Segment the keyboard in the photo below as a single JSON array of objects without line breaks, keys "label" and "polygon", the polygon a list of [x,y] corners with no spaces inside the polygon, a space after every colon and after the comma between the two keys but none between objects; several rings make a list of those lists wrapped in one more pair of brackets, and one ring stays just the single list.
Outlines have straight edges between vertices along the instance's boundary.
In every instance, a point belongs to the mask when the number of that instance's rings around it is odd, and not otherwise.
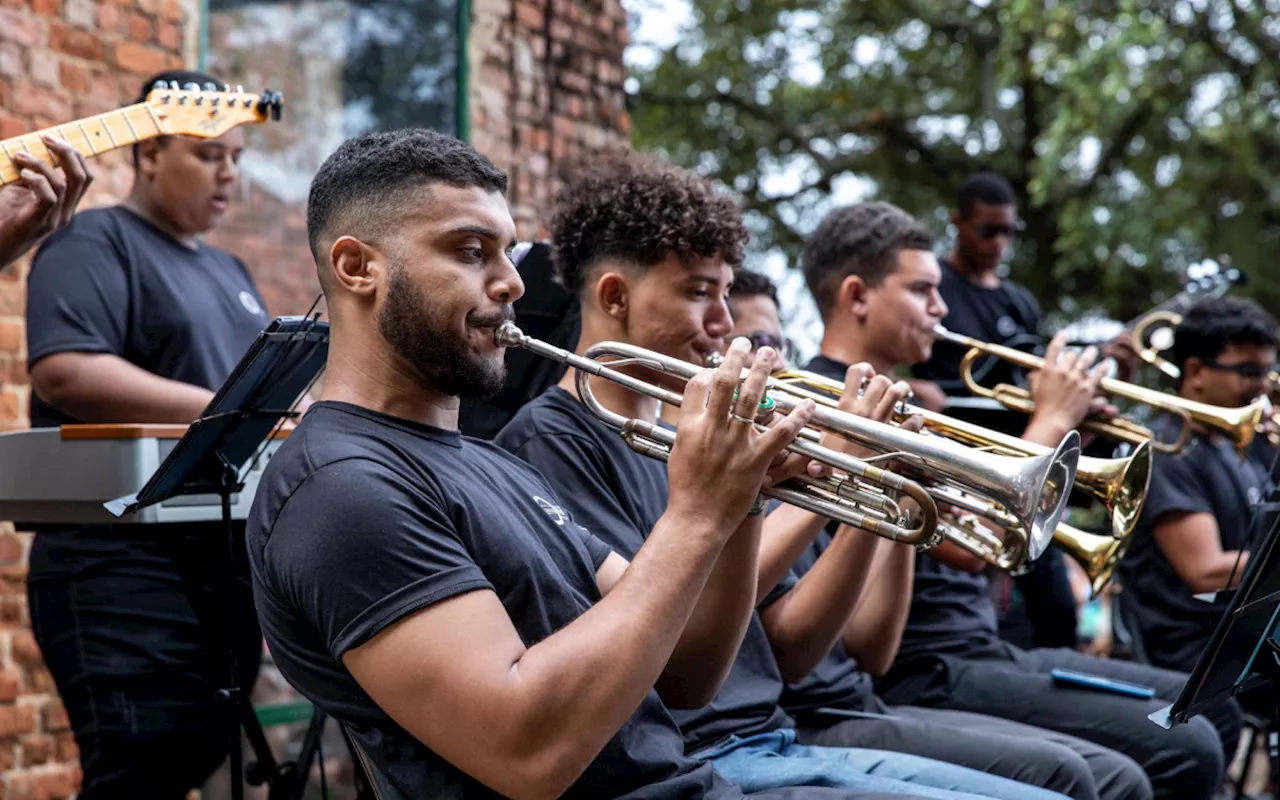
[{"label": "keyboard", "polygon": [[[19,530],[38,524],[157,524],[221,520],[221,500],[216,494],[180,496],[117,518],[103,506],[106,502],[140,491],[187,430],[186,425],[119,424],[115,425],[71,425],[0,433],[0,520],[11,520]],[[262,448],[260,457],[248,461],[241,475],[243,489],[232,496],[232,518],[246,519],[263,468],[288,432],[282,431]]]}]

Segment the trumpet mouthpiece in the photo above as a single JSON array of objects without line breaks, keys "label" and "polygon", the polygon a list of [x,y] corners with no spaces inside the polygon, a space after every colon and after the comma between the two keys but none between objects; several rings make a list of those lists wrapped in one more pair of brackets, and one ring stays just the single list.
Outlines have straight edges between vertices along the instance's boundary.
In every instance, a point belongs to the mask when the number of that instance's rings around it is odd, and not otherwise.
[{"label": "trumpet mouthpiece", "polygon": [[495,330],[495,343],[500,347],[520,346],[524,341],[527,338],[521,329],[513,322],[508,321],[500,324]]}]

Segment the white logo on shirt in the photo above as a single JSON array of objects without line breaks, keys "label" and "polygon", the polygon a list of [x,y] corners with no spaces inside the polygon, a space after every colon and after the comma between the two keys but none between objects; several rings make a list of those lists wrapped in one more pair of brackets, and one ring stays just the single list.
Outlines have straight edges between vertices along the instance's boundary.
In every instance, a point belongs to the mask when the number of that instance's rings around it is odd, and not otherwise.
[{"label": "white logo on shirt", "polygon": [[1247,488],[1247,493],[1248,501],[1251,505],[1255,505],[1261,502],[1261,492],[1259,488],[1255,486],[1251,486]]},{"label": "white logo on shirt", "polygon": [[239,294],[239,299],[244,308],[251,314],[258,316],[263,315],[263,310],[255,297],[249,291],[241,291]]},{"label": "white logo on shirt", "polygon": [[1011,337],[1018,332],[1018,326],[1010,316],[1001,316],[997,321],[997,330],[1000,335],[1006,338]]},{"label": "white logo on shirt", "polygon": [[535,502],[552,520],[557,525],[562,527],[569,518],[568,514],[560,506],[553,504],[540,496],[533,496],[532,498]]}]

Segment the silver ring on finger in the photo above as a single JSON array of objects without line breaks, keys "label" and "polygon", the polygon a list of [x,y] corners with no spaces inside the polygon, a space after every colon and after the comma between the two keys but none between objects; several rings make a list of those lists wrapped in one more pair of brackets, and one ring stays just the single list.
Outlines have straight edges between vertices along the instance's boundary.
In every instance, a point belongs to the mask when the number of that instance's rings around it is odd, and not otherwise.
[{"label": "silver ring on finger", "polygon": [[743,423],[749,425],[754,426],[755,422],[754,420],[744,417],[736,413],[731,413],[729,418],[733,421]]}]

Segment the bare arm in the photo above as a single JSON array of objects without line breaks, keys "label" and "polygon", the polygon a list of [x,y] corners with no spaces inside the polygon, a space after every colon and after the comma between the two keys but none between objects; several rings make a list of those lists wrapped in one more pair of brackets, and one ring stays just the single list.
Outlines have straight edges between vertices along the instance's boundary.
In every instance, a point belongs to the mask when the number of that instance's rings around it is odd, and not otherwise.
[{"label": "bare arm", "polygon": [[746,517],[721,551],[695,607],[655,688],[668,708],[699,708],[710,702],[728,677],[756,605],[756,580],[762,516]]},{"label": "bare arm", "polygon": [[[722,549],[744,516],[771,462],[812,413],[809,405],[764,435],[729,421],[729,409],[747,348],[738,340],[713,378],[706,372],[688,383],[686,396],[697,413],[685,413],[669,463],[673,492],[668,509],[630,565],[620,571],[619,559],[608,559],[596,578],[607,595],[590,610],[548,638],[526,649],[495,594],[480,590],[443,601],[409,617],[344,655],[344,663],[374,701],[422,743],[494,790],[514,798],[559,796],[572,784],[631,715],[668,666]],[[752,411],[758,402],[769,362],[756,359],[752,381],[745,382],[737,402]]]},{"label": "bare arm", "polygon": [[663,672],[706,581],[724,536],[664,517],[608,596],[559,632],[526,649],[497,596],[489,591],[470,592],[431,606],[399,622],[344,656],[344,664],[373,700],[410,733],[454,765],[501,794],[516,798],[556,797],[566,790],[628,719]]},{"label": "bare arm", "polygon": [[948,540],[944,540],[936,547],[928,551],[928,555],[936,560],[953,568],[972,573],[978,573],[984,571],[988,566],[986,562],[958,545]]},{"label": "bare arm", "polygon": [[1235,587],[1238,583],[1250,556],[1247,552],[1223,551],[1218,525],[1213,515],[1205,512],[1164,514],[1156,522],[1153,529],[1153,539],[1177,574],[1193,593],[1207,593]]},{"label": "bare arm", "polygon": [[[789,683],[801,679],[829,653],[861,598],[874,555],[881,541],[879,537],[860,530],[842,527],[831,544],[793,589],[762,612],[761,616],[783,676]],[[864,365],[854,365],[846,375],[846,392],[841,401],[841,409],[879,421],[889,420],[895,406],[907,396],[909,389],[904,382],[893,383],[884,376],[872,377],[859,398],[856,389],[870,370]]]},{"label": "bare arm", "polygon": [[76,419],[92,423],[138,422],[171,423],[189,423],[199,416],[213,396],[213,392],[201,387],[160,377],[111,354],[65,352],[43,358],[32,367],[30,376],[33,388],[44,401]]},{"label": "bare arm", "polygon": [[854,613],[850,617],[840,638],[845,650],[858,661],[863,670],[873,675],[883,675],[893,663],[901,643],[913,593],[915,550],[910,546],[886,541],[881,543],[870,572],[871,578]]}]

